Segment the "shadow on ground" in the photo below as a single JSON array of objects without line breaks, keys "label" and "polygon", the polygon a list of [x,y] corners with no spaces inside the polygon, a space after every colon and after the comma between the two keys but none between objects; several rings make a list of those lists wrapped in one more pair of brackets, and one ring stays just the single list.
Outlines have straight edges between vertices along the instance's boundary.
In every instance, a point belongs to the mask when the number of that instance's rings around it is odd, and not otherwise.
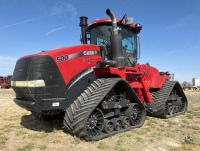
[{"label": "shadow on ground", "polygon": [[26,115],[22,116],[20,125],[28,129],[36,131],[53,132],[55,130],[61,130],[65,131],[63,124],[63,117],[59,116],[61,117],[54,117],[47,119],[42,119],[42,120],[37,118],[32,114],[28,115]]}]

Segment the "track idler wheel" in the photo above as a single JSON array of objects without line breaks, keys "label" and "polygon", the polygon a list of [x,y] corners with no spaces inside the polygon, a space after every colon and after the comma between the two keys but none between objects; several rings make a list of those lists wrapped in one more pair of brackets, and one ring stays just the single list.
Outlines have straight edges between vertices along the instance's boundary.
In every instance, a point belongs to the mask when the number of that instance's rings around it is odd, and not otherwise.
[{"label": "track idler wheel", "polygon": [[137,103],[130,103],[129,107],[128,108],[125,112],[125,116],[127,116],[129,118],[130,122],[131,125],[136,126],[143,122],[145,114],[141,106]]},{"label": "track idler wheel", "polygon": [[98,109],[95,109],[89,117],[87,121],[87,131],[89,136],[92,137],[100,135],[103,129],[104,123],[104,117],[103,113],[100,109],[96,108]]},{"label": "track idler wheel", "polygon": [[105,120],[104,123],[103,131],[109,134],[110,132],[111,134],[114,130],[114,124],[112,120]]}]

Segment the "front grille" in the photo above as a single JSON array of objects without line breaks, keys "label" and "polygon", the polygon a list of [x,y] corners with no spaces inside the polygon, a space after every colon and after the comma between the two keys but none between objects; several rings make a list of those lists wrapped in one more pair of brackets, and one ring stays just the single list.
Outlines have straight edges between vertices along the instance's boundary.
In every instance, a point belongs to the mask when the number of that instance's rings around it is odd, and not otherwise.
[{"label": "front grille", "polygon": [[40,80],[44,80],[45,84],[45,87],[14,87],[13,85],[13,88],[16,93],[16,97],[23,100],[28,101],[33,101],[39,103],[41,99],[52,98],[56,98],[61,97],[65,89],[65,83],[59,70],[53,59],[49,56],[32,56],[34,57],[22,58],[17,61],[13,75],[12,81],[23,81]]}]

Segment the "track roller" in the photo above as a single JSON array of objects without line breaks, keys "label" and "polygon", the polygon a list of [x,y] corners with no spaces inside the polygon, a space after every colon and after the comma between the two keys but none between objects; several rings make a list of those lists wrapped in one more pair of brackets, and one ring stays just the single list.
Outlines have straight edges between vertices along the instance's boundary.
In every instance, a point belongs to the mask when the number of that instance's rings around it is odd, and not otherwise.
[{"label": "track roller", "polygon": [[122,121],[122,127],[126,129],[129,127],[130,127],[130,121],[128,117],[124,116],[120,117]]},{"label": "track roller", "polygon": [[122,128],[122,122],[121,118],[115,118],[113,119],[114,127],[115,132],[116,131],[120,131]]},{"label": "track roller", "polygon": [[103,131],[109,134],[113,132],[114,130],[114,124],[112,120],[105,120],[104,123]]}]

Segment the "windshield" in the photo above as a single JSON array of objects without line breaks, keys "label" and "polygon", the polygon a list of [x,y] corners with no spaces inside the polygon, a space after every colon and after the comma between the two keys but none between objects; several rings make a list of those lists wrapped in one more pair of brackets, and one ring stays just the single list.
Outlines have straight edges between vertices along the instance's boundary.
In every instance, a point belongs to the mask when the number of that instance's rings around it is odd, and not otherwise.
[{"label": "windshield", "polygon": [[[101,49],[101,52],[103,60],[110,60],[111,53],[110,46],[110,38],[112,30],[112,26],[110,25],[103,25],[101,26],[97,26],[91,29],[90,32],[90,43],[93,44],[99,45]],[[131,31],[123,27],[118,27],[121,29],[117,32],[122,35],[122,40],[123,52],[125,59],[125,65],[130,66],[131,66],[136,63],[137,59],[137,35]]]}]

